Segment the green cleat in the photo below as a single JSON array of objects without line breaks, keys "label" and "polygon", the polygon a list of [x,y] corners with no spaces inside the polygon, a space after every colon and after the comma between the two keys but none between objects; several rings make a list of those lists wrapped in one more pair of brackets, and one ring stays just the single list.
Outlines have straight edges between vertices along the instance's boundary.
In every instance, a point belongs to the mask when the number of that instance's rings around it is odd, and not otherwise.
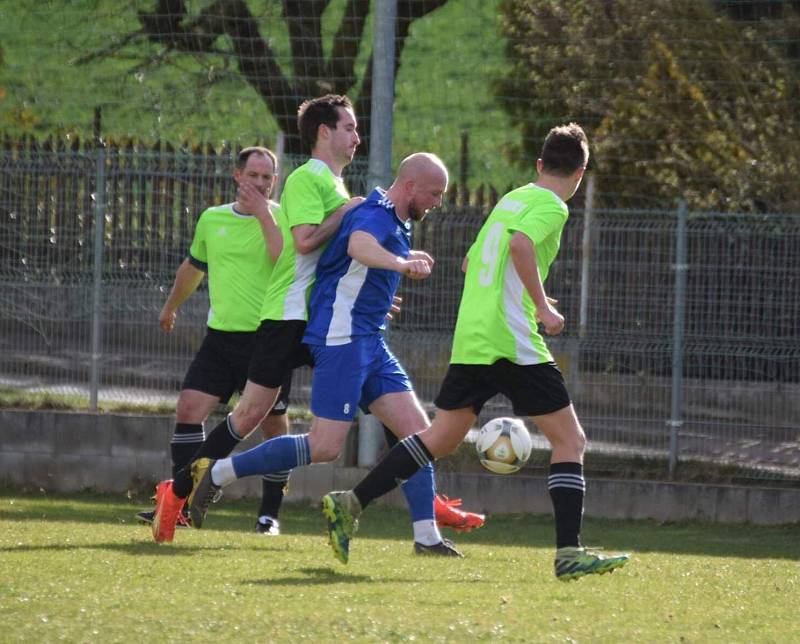
[{"label": "green cleat", "polygon": [[344,564],[348,564],[350,539],[358,529],[358,522],[357,518],[361,511],[360,503],[352,491],[338,491],[329,493],[322,498],[322,511],[327,523],[327,529],[329,537],[329,542],[337,559]]},{"label": "green cleat", "polygon": [[212,468],[216,461],[208,458],[201,458],[191,463],[191,472],[193,484],[192,491],[187,500],[190,522],[193,528],[201,528],[208,510],[209,505],[217,500],[220,494],[220,487],[213,483],[211,475]]},{"label": "green cleat", "polygon": [[554,564],[556,577],[562,581],[569,581],[590,574],[605,574],[623,566],[628,562],[631,557],[627,554],[613,555],[609,556],[597,554],[583,547],[565,547],[557,550]]}]

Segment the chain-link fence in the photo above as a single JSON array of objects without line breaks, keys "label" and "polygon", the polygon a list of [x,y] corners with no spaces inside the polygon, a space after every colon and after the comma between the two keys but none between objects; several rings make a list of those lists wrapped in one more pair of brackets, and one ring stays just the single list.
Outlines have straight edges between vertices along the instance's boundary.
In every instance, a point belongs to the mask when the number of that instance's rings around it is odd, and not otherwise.
[{"label": "chain-link fence", "polygon": [[[599,456],[667,459],[673,446],[675,459],[736,466],[757,477],[778,480],[797,476],[800,455],[800,215],[700,213],[678,208],[660,211],[594,209],[590,206],[572,212],[563,236],[561,254],[549,278],[548,293],[557,298],[568,323],[564,334],[549,341],[564,371],[593,449]],[[182,306],[176,331],[168,335],[157,330],[157,317],[178,266],[187,253],[196,216],[208,205],[233,199],[231,153],[124,146],[56,148],[6,139],[0,160],[0,386],[149,402],[175,399],[184,372],[204,332],[208,302],[203,288]],[[423,401],[431,402],[446,368],[462,281],[459,264],[491,206],[461,205],[456,200],[415,226],[415,246],[430,251],[437,261],[433,276],[425,282],[402,283],[403,310],[389,329],[389,342],[408,369]],[[294,405],[307,404],[310,373],[301,369],[295,379]],[[500,397],[487,406],[481,420],[511,411]]]}]

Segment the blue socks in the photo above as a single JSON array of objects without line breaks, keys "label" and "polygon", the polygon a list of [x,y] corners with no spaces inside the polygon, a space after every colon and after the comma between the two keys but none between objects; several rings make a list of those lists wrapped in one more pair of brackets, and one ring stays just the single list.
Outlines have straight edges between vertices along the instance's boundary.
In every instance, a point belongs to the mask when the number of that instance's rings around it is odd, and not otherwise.
[{"label": "blue socks", "polygon": [[232,457],[233,468],[238,479],[249,476],[270,474],[284,470],[290,470],[296,467],[309,464],[311,460],[310,449],[307,434],[279,436],[266,441],[256,447]]}]

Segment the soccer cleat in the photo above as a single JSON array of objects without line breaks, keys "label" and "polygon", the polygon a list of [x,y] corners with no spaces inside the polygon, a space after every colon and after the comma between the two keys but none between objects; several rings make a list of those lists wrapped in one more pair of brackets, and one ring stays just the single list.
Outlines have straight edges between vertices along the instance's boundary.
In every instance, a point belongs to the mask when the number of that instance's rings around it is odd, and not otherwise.
[{"label": "soccer cleat", "polygon": [[554,564],[556,577],[562,581],[569,581],[590,574],[605,574],[625,565],[631,557],[627,554],[613,555],[609,556],[596,554],[589,549],[582,547],[565,547],[557,550]]},{"label": "soccer cleat", "polygon": [[456,549],[452,541],[448,539],[444,538],[441,542],[428,546],[415,541],[414,546],[414,553],[418,555],[451,557],[464,557],[463,553],[462,553]]},{"label": "soccer cleat", "polygon": [[156,507],[152,521],[151,526],[152,533],[155,541],[159,543],[173,541],[175,528],[182,509],[185,503],[185,499],[181,499],[175,496],[172,490],[172,480],[170,479],[159,483],[156,487]]},{"label": "soccer cleat", "polygon": [[436,494],[434,501],[435,520],[440,527],[447,527],[459,532],[468,532],[476,528],[482,527],[485,522],[485,515],[465,511],[460,509],[462,503],[461,499],[450,499],[446,496]]},{"label": "soccer cleat", "polygon": [[348,564],[350,539],[358,529],[358,522],[357,518],[361,511],[360,503],[352,491],[339,491],[329,493],[322,498],[322,511],[327,523],[327,529],[329,537],[329,542],[337,559],[344,564]]},{"label": "soccer cleat", "polygon": [[256,533],[270,536],[276,536],[280,535],[280,525],[278,520],[268,516],[262,516],[256,521],[255,530]]},{"label": "soccer cleat", "polygon": [[[150,525],[154,521],[155,511],[142,511],[137,513],[136,517],[139,522]],[[190,527],[188,520],[187,508],[184,505],[181,512],[178,517],[176,525],[177,528],[186,528]]]},{"label": "soccer cleat", "polygon": [[221,488],[213,483],[211,472],[216,460],[207,458],[201,458],[191,463],[191,472],[193,484],[192,491],[187,500],[189,515],[189,520],[193,528],[201,528],[210,504],[217,501],[221,493]]}]

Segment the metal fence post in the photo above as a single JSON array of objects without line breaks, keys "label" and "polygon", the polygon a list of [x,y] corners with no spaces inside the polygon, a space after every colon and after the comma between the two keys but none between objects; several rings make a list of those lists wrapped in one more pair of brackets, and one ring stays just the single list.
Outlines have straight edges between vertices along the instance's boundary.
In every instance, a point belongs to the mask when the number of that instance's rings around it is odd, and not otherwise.
[{"label": "metal fence post", "polygon": [[95,205],[94,232],[92,313],[91,344],[90,395],[90,409],[95,412],[98,407],[98,396],[100,376],[100,362],[102,355],[102,348],[103,260],[106,188],[105,148],[100,143],[96,149],[96,186],[94,196]]},{"label": "metal fence post", "polygon": [[676,247],[676,259],[673,269],[675,273],[675,293],[672,358],[671,417],[667,423],[670,429],[669,472],[670,479],[674,477],[678,459],[678,444],[679,432],[682,426],[683,384],[684,322],[685,318],[687,273],[688,269],[687,258],[687,203],[682,198],[679,203],[677,214]]},{"label": "metal fence post", "polygon": [[[392,181],[392,146],[393,124],[396,0],[376,0],[373,38],[371,114],[370,144],[367,191],[379,185],[387,189]],[[359,467],[371,467],[376,463],[384,443],[383,427],[375,416],[369,414],[359,417],[358,463]]]},{"label": "metal fence post", "polygon": [[394,80],[397,0],[377,0],[375,8],[374,30],[373,34],[372,79],[370,144],[368,178],[368,191],[379,184],[388,189],[392,179],[392,147],[393,125]]},{"label": "metal fence post", "polygon": [[587,184],[584,215],[582,242],[581,270],[579,324],[579,339],[585,338],[588,319],[589,284],[591,251],[591,231],[594,212],[595,176],[591,172],[587,177]]}]

